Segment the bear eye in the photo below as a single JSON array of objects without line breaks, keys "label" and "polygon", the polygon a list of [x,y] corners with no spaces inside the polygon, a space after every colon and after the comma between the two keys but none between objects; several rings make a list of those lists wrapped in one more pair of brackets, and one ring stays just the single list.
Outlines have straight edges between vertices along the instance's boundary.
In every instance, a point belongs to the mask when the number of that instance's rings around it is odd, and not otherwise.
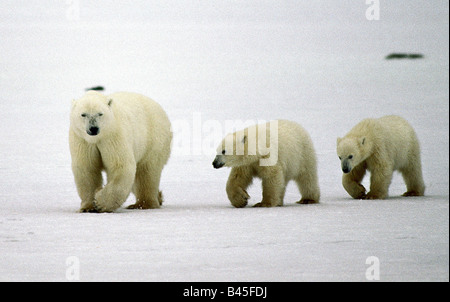
[{"label": "bear eye", "polygon": [[86,117],[88,115],[86,113],[82,113],[81,116],[82,117]]},{"label": "bear eye", "polygon": [[341,156],[338,156],[340,160],[342,160]]},{"label": "bear eye", "polygon": [[222,150],[222,155],[225,155],[226,152],[224,151],[226,150]]},{"label": "bear eye", "polygon": [[103,116],[103,113],[98,113],[99,118],[100,117]]},{"label": "bear eye", "polygon": [[353,155],[349,155],[348,158],[348,159],[352,159],[353,157]]}]

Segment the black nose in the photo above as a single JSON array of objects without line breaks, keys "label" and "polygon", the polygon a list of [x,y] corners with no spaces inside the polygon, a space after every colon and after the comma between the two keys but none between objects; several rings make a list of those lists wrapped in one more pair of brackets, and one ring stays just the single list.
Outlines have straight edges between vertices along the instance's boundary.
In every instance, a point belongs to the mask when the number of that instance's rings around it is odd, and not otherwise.
[{"label": "black nose", "polygon": [[350,171],[351,170],[347,167],[346,167],[342,169],[344,173],[349,173]]},{"label": "black nose", "polygon": [[214,168],[217,169],[218,169],[224,166],[224,163],[214,160],[213,163],[212,162]]},{"label": "black nose", "polygon": [[94,136],[98,134],[99,132],[99,128],[97,127],[90,127],[88,131],[87,132],[89,135]]}]

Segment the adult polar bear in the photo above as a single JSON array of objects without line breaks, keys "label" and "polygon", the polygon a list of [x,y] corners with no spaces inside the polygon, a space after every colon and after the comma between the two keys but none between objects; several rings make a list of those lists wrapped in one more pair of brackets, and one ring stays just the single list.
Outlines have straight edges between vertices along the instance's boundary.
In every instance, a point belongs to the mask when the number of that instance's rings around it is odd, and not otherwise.
[{"label": "adult polar bear", "polygon": [[[378,119],[365,119],[352,128],[344,138],[337,138],[337,153],[341,162],[343,173],[342,183],[347,192],[355,199],[385,199],[388,195],[388,191],[392,178],[394,169],[401,172],[408,190],[402,196],[424,196],[425,187],[422,175],[419,141],[414,130],[406,120],[397,116],[386,116]],[[366,195],[366,189],[360,184],[367,170],[371,172],[370,190]]]},{"label": "adult polar bear", "polygon": [[[81,199],[81,212],[112,212],[121,206],[126,200],[131,191],[136,195],[136,203],[128,208],[146,209],[160,207],[162,200],[162,195],[159,189],[160,179],[162,170],[170,155],[170,148],[172,137],[170,121],[161,106],[152,100],[140,94],[125,92],[115,93],[107,96],[95,91],[88,91],[82,98],[73,101],[70,120],[69,142],[72,161],[72,168],[78,193]],[[107,172],[107,183],[103,188],[102,170]]]}]

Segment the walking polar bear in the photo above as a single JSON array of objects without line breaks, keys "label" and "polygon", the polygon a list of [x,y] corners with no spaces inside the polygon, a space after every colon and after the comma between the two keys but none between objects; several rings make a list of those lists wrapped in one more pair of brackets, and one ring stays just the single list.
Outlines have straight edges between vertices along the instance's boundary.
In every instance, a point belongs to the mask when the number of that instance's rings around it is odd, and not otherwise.
[{"label": "walking polar bear", "polygon": [[[239,208],[246,206],[250,197],[246,190],[254,177],[262,178],[263,196],[262,201],[254,206],[259,207],[267,207],[282,206],[287,184],[290,180],[295,180],[302,197],[298,204],[319,203],[320,194],[317,171],[317,161],[312,141],[308,133],[297,123],[285,120],[278,120],[264,124],[252,126],[240,131],[227,135],[217,148],[217,155],[213,162],[213,168],[232,167],[226,186],[227,195],[232,205]],[[266,146],[270,141],[270,147]]]},{"label": "walking polar bear", "polygon": [[[152,100],[140,94],[125,92],[115,93],[107,96],[95,91],[89,91],[80,99],[74,100],[71,109],[69,137],[69,143],[72,160],[72,169],[78,193],[81,199],[80,212],[112,212],[121,206],[126,200],[131,191],[136,195],[136,203],[128,208],[144,209],[161,207],[162,195],[159,189],[161,173],[170,156],[170,148],[172,137],[171,126],[168,118],[161,106]],[[107,177],[107,183],[103,188],[102,170],[106,171]]]},{"label": "walking polar bear", "polygon": [[[419,142],[416,133],[407,121],[400,117],[391,115],[376,119],[365,119],[352,128],[344,138],[337,138],[337,153],[341,162],[341,167],[343,172],[342,183],[346,191],[355,199],[384,199],[388,197],[388,190],[395,170],[401,171],[408,190],[402,196],[423,196],[425,189],[422,173]],[[371,172],[370,190],[366,195],[366,190],[361,182],[367,170]]]}]

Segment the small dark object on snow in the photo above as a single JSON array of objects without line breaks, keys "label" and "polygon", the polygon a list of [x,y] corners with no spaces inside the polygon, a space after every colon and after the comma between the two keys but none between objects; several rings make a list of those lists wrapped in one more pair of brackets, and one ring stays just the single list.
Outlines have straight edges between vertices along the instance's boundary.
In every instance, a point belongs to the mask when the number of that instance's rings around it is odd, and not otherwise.
[{"label": "small dark object on snow", "polygon": [[417,53],[408,54],[406,53],[392,53],[385,57],[386,60],[397,59],[419,59],[425,57],[421,54]]},{"label": "small dark object on snow", "polygon": [[419,59],[425,57],[421,54],[409,54],[408,57],[410,59]]},{"label": "small dark object on snow", "polygon": [[102,86],[94,86],[96,87],[86,88],[85,91],[93,90],[98,91],[103,91],[104,89],[104,87]]}]

